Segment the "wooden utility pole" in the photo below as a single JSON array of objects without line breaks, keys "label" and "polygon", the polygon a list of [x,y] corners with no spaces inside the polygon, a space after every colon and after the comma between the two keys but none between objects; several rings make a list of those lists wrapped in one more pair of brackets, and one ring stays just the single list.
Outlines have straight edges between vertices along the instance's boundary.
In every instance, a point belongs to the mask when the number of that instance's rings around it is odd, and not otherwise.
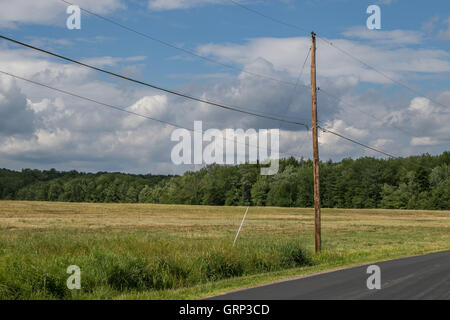
[{"label": "wooden utility pole", "polygon": [[315,249],[316,253],[321,251],[321,223],[320,200],[320,189],[319,166],[318,134],[317,119],[317,99],[316,92],[317,94],[316,79],[316,34],[313,32],[311,32],[312,39],[311,52],[311,78],[312,100],[312,125],[313,147],[313,161],[314,183],[314,197],[315,219]]}]

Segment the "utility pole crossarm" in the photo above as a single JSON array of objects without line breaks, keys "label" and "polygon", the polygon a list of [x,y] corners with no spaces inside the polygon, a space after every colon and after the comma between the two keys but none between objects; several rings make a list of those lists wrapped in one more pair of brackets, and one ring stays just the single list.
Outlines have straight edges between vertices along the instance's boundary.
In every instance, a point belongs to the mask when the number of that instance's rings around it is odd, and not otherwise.
[{"label": "utility pole crossarm", "polygon": [[314,199],[315,221],[315,249],[316,253],[321,251],[321,221],[320,198],[320,185],[319,166],[320,160],[319,160],[318,137],[317,114],[317,96],[316,73],[316,34],[313,32],[311,32],[312,39],[311,54],[311,78],[312,100],[312,125],[313,147],[313,162],[314,184]]}]

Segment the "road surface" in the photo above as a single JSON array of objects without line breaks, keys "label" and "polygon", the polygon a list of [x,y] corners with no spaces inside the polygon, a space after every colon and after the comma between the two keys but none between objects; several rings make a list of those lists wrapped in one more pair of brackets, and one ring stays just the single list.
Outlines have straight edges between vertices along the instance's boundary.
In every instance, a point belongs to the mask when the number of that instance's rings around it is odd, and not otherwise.
[{"label": "road surface", "polygon": [[371,275],[366,272],[369,265],[354,267],[342,270],[319,274],[238,291],[214,297],[211,299],[250,300],[277,300],[332,299],[361,299],[365,300],[374,299],[441,299],[450,300],[450,250],[431,254],[380,262],[374,264],[380,267],[381,275],[381,289],[368,290],[367,285],[367,280]]}]

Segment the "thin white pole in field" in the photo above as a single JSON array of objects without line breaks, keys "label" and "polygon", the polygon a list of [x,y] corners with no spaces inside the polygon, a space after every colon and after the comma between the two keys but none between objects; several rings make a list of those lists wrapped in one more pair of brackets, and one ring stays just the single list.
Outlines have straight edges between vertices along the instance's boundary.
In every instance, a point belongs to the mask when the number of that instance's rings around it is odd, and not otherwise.
[{"label": "thin white pole in field", "polygon": [[249,209],[249,208],[248,206],[246,210],[240,226],[238,230],[233,243],[233,248],[235,244],[241,229],[245,220],[247,213]]}]

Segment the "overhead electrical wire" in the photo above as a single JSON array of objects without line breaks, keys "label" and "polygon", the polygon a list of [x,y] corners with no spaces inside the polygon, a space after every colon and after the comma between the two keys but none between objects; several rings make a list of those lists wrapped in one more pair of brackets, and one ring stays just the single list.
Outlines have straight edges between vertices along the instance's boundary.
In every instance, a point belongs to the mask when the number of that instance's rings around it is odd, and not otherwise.
[{"label": "overhead electrical wire", "polygon": [[[196,53],[192,51],[172,44],[166,41],[159,39],[117,22],[109,18],[80,7],[81,10],[98,18],[118,26],[119,27],[165,45],[174,49],[180,50],[186,53],[205,60],[209,62],[215,63],[232,69],[250,74],[254,76],[266,78],[291,85],[294,85],[294,92],[299,84],[310,89],[310,86],[304,85],[299,83],[300,78],[303,71],[300,74],[295,83],[291,82],[288,82],[268,76],[254,73],[235,67]],[[273,18],[262,13],[238,2],[233,0],[228,0],[232,3],[258,15],[289,27],[298,29],[302,31],[308,32],[307,30],[286,22]],[[325,90],[321,89],[321,91],[337,100],[337,101],[342,102],[340,98],[326,92]],[[400,128],[390,125],[390,126],[403,132],[411,136],[411,134]],[[74,3],[64,0],[57,0],[71,5]],[[260,113],[273,116],[275,115],[271,113],[258,111]],[[364,114],[380,121],[382,121],[367,113]],[[318,36],[321,40],[326,42],[326,40]],[[304,62],[306,63],[308,55]],[[333,45],[330,41],[328,44]],[[305,65],[304,63],[302,70],[303,70]]]},{"label": "overhead electrical wire", "polygon": [[247,111],[241,107],[241,109],[223,104],[214,102],[204,99],[199,98],[183,93],[174,90],[168,89],[152,84],[138,80],[116,73],[73,59],[36,47],[11,38],[0,35],[0,38],[25,47],[50,55],[72,63],[77,64],[90,69],[135,83],[155,89],[161,91],[187,99],[207,104],[216,107],[253,116],[292,124],[296,125],[303,126],[308,129],[308,125],[300,122],[283,119],[281,118],[264,115],[253,112]]},{"label": "overhead electrical wire", "polygon": [[[184,52],[191,55],[219,65],[258,77],[264,78],[297,87],[300,83],[295,83],[279,79],[266,75],[256,73],[240,68],[233,66],[197,53],[193,51],[170,43],[117,22],[111,19],[97,13],[95,13],[87,9],[80,7],[80,10],[129,31],[164,45]],[[393,78],[345,50],[334,44],[330,41],[318,35],[316,35],[320,40],[335,48],[346,55],[354,59],[365,66],[373,70],[389,80],[403,87],[416,94],[427,96],[422,93],[399,81]],[[259,11],[251,8],[237,1],[229,0],[233,4],[253,13],[270,20],[279,24],[305,32],[310,32],[306,29],[279,19],[274,18]],[[446,108],[450,108],[450,107],[439,102],[434,99],[427,97],[432,102]],[[57,0],[66,4],[73,5],[74,3],[64,0]]]},{"label": "overhead electrical wire", "polygon": [[[237,71],[256,77],[262,78],[292,86],[299,86],[293,82],[280,79],[271,76],[258,73],[254,72],[225,63],[197,53],[195,51],[184,48],[171,43],[135,29],[118,22],[99,14],[86,9],[79,6],[82,11],[87,13],[100,19],[123,29],[131,32],[163,45],[180,51],[190,55],[204,60],[208,62],[213,63]],[[64,0],[57,0],[70,5],[75,4],[65,0]]]},{"label": "overhead electrical wire", "polygon": [[[402,157],[393,155],[384,151],[378,149],[370,146],[331,130],[326,129],[318,125],[317,127],[325,133],[329,133],[336,136],[340,138],[361,146],[365,148],[373,151],[387,156],[394,159],[398,159]],[[256,10],[250,8],[238,2],[233,0],[228,0],[231,2],[249,11],[273,21],[284,25],[293,28],[298,29],[302,31],[308,32],[308,31],[295,25],[273,18],[262,13]],[[389,77],[363,61],[347,52],[346,51],[335,46],[330,42],[320,37],[317,37],[330,45],[331,45],[342,52],[357,60],[361,63],[370,68],[378,72],[390,80],[411,90],[417,93],[415,90]],[[431,168],[415,164],[413,164],[427,169]],[[327,92],[322,89],[319,91]],[[330,93],[329,96],[333,96]]]},{"label": "overhead electrical wire", "polygon": [[[182,93],[137,80],[81,62],[13,39],[0,35],[0,38],[59,58],[91,69],[101,72],[158,90],[192,100],[233,111],[267,119],[308,127],[306,124],[298,122],[267,116],[237,108],[198,98]],[[235,67],[196,53],[190,50],[174,45],[131,28],[83,8],[81,10],[115,25],[170,47],[205,60],[214,63],[242,72],[258,77],[264,78],[291,85],[295,88],[299,85],[299,81],[308,57],[309,51],[299,77],[295,83],[248,71],[247,70]],[[425,96],[420,91],[416,90],[393,78],[343,49],[335,45],[324,38],[316,36],[321,40],[374,71],[391,81],[417,94]],[[192,129],[187,128],[168,122],[138,114],[131,111],[116,107],[58,89],[26,79],[1,71],[2,73],[67,94],[132,114],[163,123],[192,131]],[[340,138],[361,146],[368,149],[395,159],[401,158],[370,146],[336,132],[317,126],[323,132],[332,134]],[[308,30],[269,16],[233,0],[228,0],[232,3],[246,10],[280,24],[306,32],[310,32]],[[429,98],[434,103],[447,108],[449,107],[441,103]],[[334,97],[321,88],[320,90],[331,97]],[[59,0],[67,4],[73,4],[65,0]],[[293,156],[300,156],[281,152],[281,153]],[[376,119],[373,115],[368,115],[370,116]]]},{"label": "overhead electrical wire", "polygon": [[0,73],[7,75],[11,77],[25,81],[32,84],[50,89],[54,91],[75,97],[84,100],[91,102],[126,113],[144,118],[155,121],[165,124],[184,129],[193,130],[186,127],[183,127],[173,123],[166,121],[147,116],[122,108],[96,100],[83,96],[61,89],[56,88],[36,81],[19,76],[5,71],[0,70]]},{"label": "overhead electrical wire", "polygon": [[[99,14],[79,6],[80,10],[100,19],[123,29],[131,32],[163,45],[180,51],[193,56],[218,65],[256,77],[266,79],[295,87],[295,90],[299,85],[309,89],[310,87],[299,82],[299,78],[295,83],[289,81],[283,80],[266,75],[257,73],[225,63],[197,53],[195,51],[184,48],[171,43],[135,29]],[[69,5],[73,5],[76,3],[72,3],[66,0],[57,0]],[[262,112],[258,110],[260,113],[269,115],[276,116],[275,114],[267,112]],[[252,110],[253,109],[245,108],[248,110]]]},{"label": "overhead electrical wire", "polygon": [[[0,73],[35,85],[38,86],[44,87],[51,90],[83,100],[97,104],[111,109],[150,120],[154,121],[177,128],[183,129],[187,130],[191,132],[200,132],[200,131],[190,128],[171,122],[163,120],[148,116],[135,112],[107,103],[65,90],[61,89],[29,79],[1,70],[0,69]],[[263,149],[272,152],[272,148],[266,148],[249,144],[250,143],[243,143],[249,147],[255,147],[258,149]],[[278,152],[279,154],[283,154],[294,157],[301,157],[301,155],[291,153],[283,152]],[[231,141],[230,139],[225,138],[223,139]],[[239,141],[236,142],[239,143]]]},{"label": "overhead electrical wire", "polygon": [[[407,89],[408,90],[416,94],[426,97],[431,101],[436,104],[446,108],[450,110],[450,106],[444,104],[439,102],[434,99],[429,97],[423,93],[386,74],[385,72],[379,70],[375,67],[352,54],[346,50],[336,45],[330,41],[320,35],[316,35],[317,38],[351,58],[357,61],[368,68],[371,69],[380,75],[392,82]],[[285,26],[305,32],[310,32],[305,29],[296,25],[274,18],[249,7],[234,0],[230,0],[228,1],[246,10],[272,21]]]},{"label": "overhead electrical wire", "polygon": [[370,113],[362,111],[362,110],[355,105],[347,102],[344,102],[343,99],[327,91],[322,88],[321,87],[318,91],[319,93],[323,93],[328,96],[342,104],[360,113],[368,116],[384,125],[388,126],[402,133],[406,136],[413,138],[417,137],[418,136],[402,128],[392,124],[386,124],[384,120],[377,117]]},{"label": "overhead electrical wire", "polygon": [[[293,101],[295,97],[297,87],[299,82],[300,84],[301,78],[305,69],[306,64],[311,52],[311,46],[308,51],[302,66],[301,69],[301,70],[297,78],[296,85],[293,91],[291,96],[291,100],[288,106],[287,107],[289,108]],[[304,146],[306,141],[306,137],[304,137],[303,140],[298,149],[299,151],[303,149]]]},{"label": "overhead electrical wire", "polygon": [[[321,131],[325,133],[329,133],[338,137],[345,140],[363,147],[365,148],[384,155],[388,156],[389,158],[396,159],[404,159],[400,156],[397,156],[386,152],[368,145],[351,138],[343,135],[337,132],[327,129],[324,128],[318,125],[317,126]],[[432,170],[433,168],[426,166],[425,166],[412,162],[412,159],[405,159],[410,162],[411,165],[429,170]]]},{"label": "overhead electrical wire", "polygon": [[297,29],[301,31],[309,33],[310,31],[290,23],[274,18],[259,11],[251,8],[237,1],[231,0],[229,0],[229,2],[255,14],[260,16],[277,23],[292,28]]},{"label": "overhead electrical wire", "polygon": [[[38,86],[44,87],[51,90],[71,96],[109,108],[122,112],[154,121],[174,127],[184,129],[193,132],[197,132],[196,130],[186,127],[179,125],[175,123],[151,117],[138,113],[110,104],[99,101],[95,99],[90,98],[65,90],[56,88],[52,86],[45,84],[29,79],[4,71],[0,70],[0,73]],[[361,146],[365,148],[373,151],[387,156],[396,159],[400,159],[401,157],[393,155],[383,151],[362,143],[354,139],[345,136],[341,134],[331,130],[322,127],[318,125],[318,128],[325,133],[329,133],[334,135],[340,138]],[[301,155],[292,153],[284,152],[279,152],[277,153],[299,158],[303,156]],[[255,147],[258,149],[264,149],[270,152],[272,152],[271,148],[265,148],[258,146],[253,146],[247,143],[245,143],[246,146],[251,147]],[[429,167],[422,166],[418,164],[413,163],[413,165],[419,166],[423,168],[430,169]],[[224,138],[226,140],[230,139]]]},{"label": "overhead electrical wire", "polygon": [[348,141],[361,146],[365,148],[387,156],[391,158],[400,158],[400,157],[393,155],[375,148],[368,145],[362,143],[351,138],[345,136],[332,130],[326,129],[318,125],[317,127],[323,131],[323,132],[332,134]]},{"label": "overhead electrical wire", "polygon": [[445,105],[423,93],[398,80],[395,79],[384,72],[379,70],[375,67],[365,62],[359,58],[353,55],[344,49],[341,48],[335,45],[330,41],[324,38],[320,37],[318,37],[318,38],[331,46],[335,48],[342,53],[354,59],[363,65],[370,69],[371,69],[380,75],[392,82],[398,85],[403,87],[413,93],[425,97],[434,103],[450,110],[450,106]]},{"label": "overhead electrical wire", "polygon": [[[303,64],[300,72],[297,78],[297,80],[293,91],[295,92],[299,84],[300,84],[301,78],[305,69],[306,64],[311,52],[311,46],[308,50],[308,51]],[[304,85],[309,88],[311,87],[309,86],[308,86]]]}]

